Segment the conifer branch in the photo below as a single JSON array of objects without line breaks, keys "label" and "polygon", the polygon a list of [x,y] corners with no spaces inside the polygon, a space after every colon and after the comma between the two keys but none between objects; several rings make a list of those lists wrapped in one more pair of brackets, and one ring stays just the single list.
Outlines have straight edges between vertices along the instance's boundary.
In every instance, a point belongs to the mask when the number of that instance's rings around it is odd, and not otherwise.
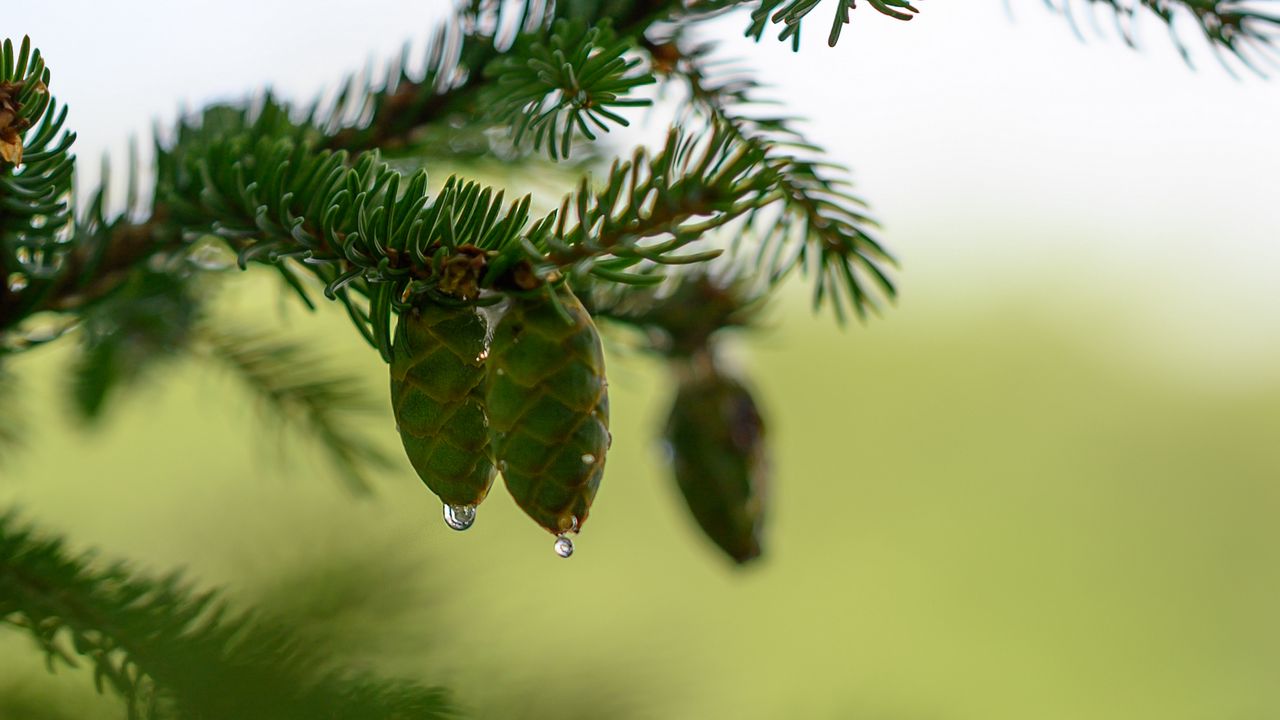
[{"label": "conifer branch", "polygon": [[591,123],[607,132],[607,121],[624,125],[628,121],[607,108],[646,105],[648,100],[625,97],[635,88],[654,82],[652,74],[637,67],[634,36],[679,3],[675,0],[627,0],[613,28],[600,3],[555,2],[551,0],[477,0],[464,4],[455,19],[434,33],[427,47],[424,72],[413,78],[406,54],[386,70],[384,83],[371,83],[352,75],[329,108],[309,114],[326,133],[325,147],[357,154],[374,150],[391,153],[421,148],[430,128],[445,125],[450,117],[465,118],[466,123],[506,126],[515,136],[514,150],[518,155],[524,134],[531,130],[534,149],[545,143],[553,158],[566,157],[576,134],[592,139]]},{"label": "conifer branch", "polygon": [[[714,254],[675,256],[674,251],[702,238],[705,233],[776,199],[760,174],[763,150],[734,144],[728,126],[715,126],[701,142],[687,134],[672,133],[664,149],[651,157],[640,151],[629,161],[615,164],[603,189],[594,191],[587,182],[565,200],[561,211],[530,223],[528,196],[507,204],[503,193],[452,177],[435,197],[428,197],[425,171],[406,178],[367,153],[349,167],[344,153],[314,152],[309,145],[277,137],[283,111],[267,104],[256,118],[242,111],[234,123],[220,111],[214,129],[183,126],[181,152],[164,157],[160,182],[169,218],[189,236],[214,235],[225,240],[244,263],[262,262],[309,274],[324,284],[326,295],[343,303],[364,337],[389,358],[391,316],[419,295],[438,293],[474,300],[482,290],[512,288],[547,277],[553,269],[584,264],[597,276],[616,282],[650,282],[621,271],[642,262],[665,264],[704,261]],[[533,277],[516,278],[526,263],[536,269]],[[646,245],[641,241],[667,234],[666,241]],[[305,297],[304,284],[294,287]]]},{"label": "conifer branch", "polygon": [[[799,51],[802,23],[822,2],[822,0],[760,0],[751,13],[751,23],[746,31],[746,35],[760,41],[770,24],[783,26],[776,38],[780,41],[791,40],[793,50]],[[882,14],[899,20],[910,21],[919,10],[907,0],[866,0],[870,5]],[[828,37],[828,44],[833,47],[837,44],[844,25],[850,23],[850,14],[857,0],[834,0],[835,11]]]},{"label": "conifer branch", "polygon": [[398,720],[451,717],[454,712],[443,690],[349,674],[330,669],[327,659],[306,647],[283,625],[234,611],[214,592],[194,592],[177,574],[154,580],[120,563],[104,565],[91,555],[72,553],[63,541],[33,532],[11,514],[0,515],[0,621],[28,635],[45,654],[50,666],[89,664],[100,691],[111,690],[125,701],[130,718],[206,718],[213,720],[356,718]]},{"label": "conifer branch", "polygon": [[[694,133],[671,132],[662,150],[653,156],[639,149],[628,162],[615,162],[602,189],[592,189],[585,178],[578,191],[565,198],[560,209],[541,220],[530,233],[527,243],[537,251],[528,253],[531,261],[564,268],[590,261],[587,269],[601,279],[624,284],[650,284],[661,280],[661,275],[622,274],[622,270],[638,264],[678,265],[702,262],[720,254],[718,250],[680,256],[675,252],[701,239],[707,233],[757,209],[771,188],[761,175],[764,154],[757,149],[734,144],[732,129],[722,124],[713,124],[702,139]],[[662,242],[643,244],[646,239],[663,236]]]},{"label": "conifer branch", "polygon": [[513,144],[519,146],[528,134],[535,150],[545,146],[552,159],[569,156],[576,139],[596,140],[596,132],[609,132],[609,122],[626,127],[630,123],[614,110],[649,105],[652,101],[627,97],[638,88],[656,82],[650,73],[638,70],[640,59],[628,56],[633,44],[614,35],[608,22],[589,27],[580,19],[572,21],[562,19],[555,22],[546,40],[535,34],[522,34],[507,54],[489,63],[484,73],[494,79],[487,93],[489,114],[514,129]]},{"label": "conifer branch", "polygon": [[824,159],[827,154],[795,129],[796,118],[784,116],[759,116],[745,111],[763,103],[753,95],[760,85],[748,76],[720,66],[721,80],[712,80],[705,64],[713,46],[704,44],[686,51],[676,50],[675,74],[686,83],[696,111],[729,129],[735,141],[763,155],[763,177],[770,191],[759,196],[749,215],[736,250],[744,253],[747,240],[756,243],[754,260],[763,282],[772,288],[797,270],[813,278],[815,309],[829,302],[838,319],[843,321],[848,307],[861,317],[878,306],[868,281],[890,300],[896,296],[896,288],[886,272],[896,261],[873,235],[879,224],[866,213],[866,202],[851,191],[846,168]]},{"label": "conifer branch", "polygon": [[[1191,22],[1217,54],[1225,51],[1257,74],[1266,75],[1263,63],[1273,68],[1280,65],[1280,55],[1277,51],[1277,43],[1280,39],[1280,4],[1272,0],[1084,0],[1085,6],[1091,10],[1101,6],[1112,13],[1119,33],[1127,44],[1135,46],[1135,30],[1142,16],[1151,17],[1166,25],[1175,46],[1186,62],[1191,63],[1189,50],[1179,35],[1178,29],[1182,23]],[[1063,15],[1076,27],[1072,9],[1078,0],[1046,0],[1046,4]]]}]

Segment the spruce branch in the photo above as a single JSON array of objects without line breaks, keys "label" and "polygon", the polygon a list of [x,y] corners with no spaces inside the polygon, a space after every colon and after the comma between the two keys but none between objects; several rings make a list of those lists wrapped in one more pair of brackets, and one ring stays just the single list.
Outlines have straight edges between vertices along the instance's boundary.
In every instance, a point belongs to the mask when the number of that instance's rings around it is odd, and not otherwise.
[{"label": "spruce branch", "polygon": [[[1183,22],[1192,23],[1219,57],[1224,50],[1258,75],[1266,75],[1262,63],[1275,68],[1280,62],[1277,44],[1280,39],[1280,4],[1272,0],[1083,0],[1089,10],[1100,7],[1112,12],[1119,33],[1128,45],[1135,45],[1135,30],[1142,16],[1152,17],[1167,27],[1175,47],[1187,63],[1191,64],[1190,51],[1179,35],[1178,29]],[[1050,8],[1062,14],[1076,27],[1072,9],[1078,0],[1044,0]]]},{"label": "spruce branch", "polygon": [[[76,313],[99,301],[121,282],[130,267],[158,254],[180,253],[185,245],[207,232],[228,238],[243,261],[262,260],[275,264],[282,277],[310,304],[302,277],[309,273],[318,277],[332,297],[342,302],[364,336],[385,352],[385,308],[403,300],[399,287],[383,287],[410,275],[419,280],[427,261],[423,254],[410,258],[392,243],[369,242],[370,234],[329,227],[330,222],[367,226],[381,205],[386,220],[422,200],[409,193],[398,207],[384,189],[392,174],[376,160],[366,166],[364,152],[354,164],[342,153],[312,153],[341,135],[351,139],[350,127],[336,130],[315,107],[301,116],[267,96],[254,108],[212,107],[194,123],[182,123],[171,142],[158,145],[158,179],[151,218],[138,222],[104,217],[97,206],[79,225],[66,266],[40,304],[23,313],[43,309]],[[451,78],[483,84],[483,74],[462,62],[468,44],[500,54],[497,24],[486,35],[475,30],[454,43],[442,30],[424,84],[445,93],[454,92]],[[648,76],[629,74],[636,61],[622,59],[628,46],[621,42],[592,45],[605,36],[585,31],[587,49],[570,50],[571,43],[563,43],[562,54],[580,59],[583,67],[564,72],[563,78],[613,74],[626,90],[648,81]],[[629,39],[652,23],[680,17],[702,18],[729,7],[727,3],[613,3]],[[539,43],[525,40],[539,32],[578,37],[556,16],[575,5],[549,5],[525,3],[519,33],[500,61],[528,65],[530,59],[514,52],[515,47],[536,48]],[[486,249],[509,242],[524,220],[526,200],[509,208],[498,224],[507,235],[475,244]],[[483,13],[492,12],[495,24],[507,3],[480,3],[462,15],[466,29],[483,27]],[[459,180],[457,198],[485,200],[495,193]],[[273,164],[293,157],[294,170],[305,163],[297,156],[311,154],[325,163],[306,163],[302,172],[274,172]],[[562,151],[571,132],[591,132],[583,117],[560,124]],[[473,227],[490,215],[456,216],[446,229]],[[379,117],[380,106],[365,99],[361,116]],[[11,325],[21,314],[7,319],[0,311],[0,327]],[[444,46],[461,43],[453,61]],[[468,243],[444,238],[443,245],[456,248]],[[605,97],[617,97],[619,86],[604,88]],[[587,243],[577,243],[573,259],[579,259]],[[431,212],[447,208],[438,202],[426,206]],[[370,122],[364,129],[390,126]],[[378,129],[381,140],[394,142]],[[303,258],[311,267],[298,266]]]},{"label": "spruce branch", "polygon": [[[652,74],[637,71],[635,57],[623,57],[638,47],[635,39],[653,24],[680,11],[679,0],[472,0],[462,3],[456,16],[432,34],[425,55],[425,69],[418,73],[410,72],[407,54],[389,66],[379,82],[351,76],[330,106],[313,114],[326,135],[325,148],[358,154],[376,149],[385,153],[418,150],[430,136],[431,127],[447,126],[454,117],[468,124],[499,125],[518,135],[529,129],[533,119],[514,111],[520,107],[541,107],[535,118],[552,111],[539,124],[557,132],[561,141],[547,145],[561,157],[568,132],[591,137],[590,125],[580,126],[574,116],[590,121],[592,115],[623,125],[626,120],[602,114],[598,103],[587,104],[592,95],[615,107],[634,88],[653,82]],[[524,103],[516,106],[495,87],[521,85]],[[611,20],[611,30],[599,24]],[[549,125],[553,115],[560,123]]]},{"label": "spruce branch", "polygon": [[[433,33],[427,45],[422,72],[410,71],[408,53],[404,53],[373,81],[352,75],[331,103],[316,103],[308,116],[325,132],[324,148],[358,154],[369,151],[431,153],[432,128],[448,128],[450,120],[460,120],[471,126],[496,124],[516,133],[549,110],[560,109],[560,151],[564,149],[565,134],[571,130],[589,139],[594,131],[568,116],[572,110],[590,120],[582,86],[585,65],[596,92],[621,98],[655,78],[635,63],[646,47],[645,36],[656,28],[669,28],[703,21],[752,4],[756,0],[469,0],[461,4],[457,16]],[[545,106],[531,117],[512,113],[511,102],[497,89],[505,83],[529,88],[524,108],[542,97]],[[625,118],[603,116],[615,124],[625,124]],[[608,68],[597,78],[592,73]]]},{"label": "spruce branch", "polygon": [[[782,25],[777,40],[782,41],[791,40],[793,50],[799,51],[802,22],[821,4],[823,0],[760,0],[750,14],[751,22],[745,34],[759,41],[771,25]],[[907,0],[867,0],[870,5],[882,14],[898,20],[909,21],[920,11]],[[856,0],[834,0],[835,11],[828,37],[828,44],[833,47],[837,44],[844,25],[850,23],[850,14],[856,4]]]},{"label": "spruce branch", "polygon": [[763,103],[754,95],[760,85],[749,76],[724,67],[717,67],[721,79],[714,81],[706,61],[713,47],[706,44],[676,53],[675,75],[687,84],[694,111],[728,128],[736,142],[764,156],[762,176],[770,190],[760,195],[748,217],[736,251],[743,253],[749,240],[755,243],[755,262],[765,283],[772,288],[797,270],[813,279],[815,309],[828,302],[841,322],[850,308],[861,318],[878,307],[870,283],[889,300],[897,295],[887,271],[896,262],[874,235],[879,224],[866,213],[867,203],[851,190],[846,168],[824,159],[825,151],[808,141],[795,126],[795,117],[749,115],[748,110]]},{"label": "spruce branch", "polygon": [[486,95],[491,116],[513,127],[513,143],[519,146],[528,133],[536,150],[545,146],[552,159],[568,158],[576,138],[595,140],[597,131],[609,132],[609,122],[626,127],[630,123],[615,110],[649,105],[652,101],[627,97],[638,88],[656,82],[652,74],[638,70],[641,60],[631,55],[633,43],[615,36],[608,21],[589,27],[581,20],[560,20],[555,22],[544,41],[541,33],[521,35],[507,54],[489,63],[484,73],[494,79]]},{"label": "spruce branch", "polygon": [[176,232],[187,238],[211,236],[222,238],[237,254],[242,268],[252,261],[283,267],[292,287],[309,303],[306,286],[297,273],[310,274],[323,285],[326,296],[342,303],[363,336],[389,359],[391,314],[409,299],[405,294],[444,288],[472,299],[475,291],[450,285],[459,261],[464,265],[475,248],[488,249],[509,245],[528,220],[529,197],[504,205],[504,194],[472,182],[450,179],[433,199],[427,194],[425,170],[406,177],[379,160],[376,153],[365,153],[352,165],[345,152],[316,151],[307,138],[280,137],[289,127],[286,110],[269,102],[256,116],[239,109],[233,120],[219,108],[217,129],[209,131],[207,122],[183,127],[180,136],[188,139],[164,156],[157,196]]},{"label": "spruce branch", "polygon": [[72,553],[62,540],[31,531],[12,514],[0,515],[0,621],[28,635],[45,654],[50,666],[89,664],[100,691],[110,690],[125,700],[129,718],[207,718],[211,720],[358,718],[397,720],[450,717],[454,712],[443,690],[335,671],[324,657],[308,648],[284,625],[233,610],[214,592],[196,592],[177,575],[153,579],[119,563],[104,565],[92,555]]},{"label": "spruce branch", "polygon": [[[180,151],[164,155],[158,195],[170,221],[187,237],[212,235],[224,239],[244,264],[255,261],[310,275],[323,284],[326,296],[343,303],[360,333],[386,357],[390,355],[391,317],[423,293],[475,300],[484,289],[525,289],[561,268],[582,269],[614,282],[650,282],[657,278],[623,272],[638,263],[671,264],[705,261],[717,253],[682,255],[674,253],[712,230],[775,200],[762,165],[763,149],[734,142],[730,127],[715,124],[705,136],[673,132],[661,152],[637,152],[630,161],[614,163],[604,187],[596,191],[585,178],[578,191],[567,196],[560,210],[531,223],[529,196],[507,203],[502,192],[451,177],[434,197],[428,196],[425,170],[406,177],[367,153],[348,166],[346,153],[316,152],[307,141],[278,137],[284,111],[268,103],[254,116],[240,110],[233,120],[219,107],[210,132],[204,125],[182,127]],[[306,285],[299,280],[292,286],[306,298]],[[535,274],[519,276],[529,266]]]},{"label": "spruce branch", "polygon": [[[654,265],[679,265],[703,262],[721,254],[717,249],[691,254],[676,254],[682,248],[704,239],[704,235],[759,208],[771,189],[763,176],[763,151],[735,143],[733,130],[725,124],[713,123],[704,134],[672,130],[662,149],[653,155],[639,148],[628,161],[615,161],[602,188],[594,190],[585,177],[577,191],[564,198],[560,209],[537,223],[526,241],[530,260],[538,264],[588,271],[601,279],[624,284],[654,284],[663,277],[652,272]],[[622,271],[643,262],[646,273],[639,275]]]}]

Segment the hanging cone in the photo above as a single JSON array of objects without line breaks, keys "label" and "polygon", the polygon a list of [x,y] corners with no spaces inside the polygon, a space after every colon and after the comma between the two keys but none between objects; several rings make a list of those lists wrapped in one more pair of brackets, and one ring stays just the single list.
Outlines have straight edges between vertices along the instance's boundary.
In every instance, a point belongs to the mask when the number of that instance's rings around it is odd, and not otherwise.
[{"label": "hanging cone", "polygon": [[694,518],[707,536],[736,562],[744,564],[762,553],[760,541],[765,505],[765,489],[768,471],[764,426],[761,415],[749,391],[739,382],[718,370],[707,354],[690,357],[691,368],[682,371],[677,394],[665,430],[675,480]]},{"label": "hanging cone", "polygon": [[[488,431],[483,402],[484,361],[487,323],[473,306],[453,308],[434,304],[402,312],[397,326],[390,369],[392,403],[400,435],[409,460],[426,485],[447,505],[455,510],[479,504],[485,497],[494,480],[494,468],[488,454]],[[471,521],[450,519],[450,525],[462,530]]]},{"label": "hanging cone", "polygon": [[493,452],[506,485],[519,506],[540,525],[556,535],[577,530],[584,524],[600,482],[609,445],[607,384],[600,338],[589,314],[566,284],[529,297],[513,297],[509,308],[495,328],[487,365],[486,398]]}]

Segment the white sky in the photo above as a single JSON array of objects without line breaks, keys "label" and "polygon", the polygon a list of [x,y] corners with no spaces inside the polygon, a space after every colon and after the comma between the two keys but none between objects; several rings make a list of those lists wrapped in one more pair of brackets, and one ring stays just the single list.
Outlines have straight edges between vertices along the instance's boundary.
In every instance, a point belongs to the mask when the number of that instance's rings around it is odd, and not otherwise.
[{"label": "white sky", "polygon": [[[1093,314],[1118,306],[1143,318],[1128,330],[1198,338],[1197,343],[1256,355],[1280,336],[1280,80],[1233,79],[1204,54],[1195,72],[1181,63],[1160,25],[1145,23],[1141,51],[1129,50],[1111,33],[1082,42],[1038,0],[1011,0],[1013,20],[1000,0],[926,2],[918,19],[901,24],[860,6],[837,49],[825,47],[828,7],[817,10],[805,49],[797,55],[775,41],[756,46],[739,38],[746,19],[740,14],[719,21],[707,31],[726,40],[725,53],[750,59],[793,113],[812,118],[813,137],[830,148],[833,159],[853,165],[859,186],[886,225],[885,239],[903,260],[904,307],[913,296],[972,295],[985,290],[1052,286],[1072,305]],[[370,61],[394,56],[407,39],[419,43],[453,3],[442,0],[369,0],[355,4],[323,0],[53,1],[12,3],[5,11],[5,35],[31,34],[52,64],[55,94],[70,104],[86,171],[105,149],[118,156],[131,132],[142,136],[156,118],[171,119],[177,109],[271,85],[288,97],[307,98]]]}]

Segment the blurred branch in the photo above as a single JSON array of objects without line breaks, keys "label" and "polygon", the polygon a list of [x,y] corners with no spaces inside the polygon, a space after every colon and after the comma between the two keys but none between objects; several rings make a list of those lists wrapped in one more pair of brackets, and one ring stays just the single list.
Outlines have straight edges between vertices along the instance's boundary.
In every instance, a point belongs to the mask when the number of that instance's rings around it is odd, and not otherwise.
[{"label": "blurred branch", "polygon": [[147,376],[162,361],[174,358],[188,346],[192,326],[201,314],[205,294],[196,292],[190,272],[168,268],[158,270],[143,266],[134,269],[125,282],[105,299],[85,309],[79,329],[80,349],[71,366],[70,379],[72,404],[82,420],[91,423],[101,419],[112,394]]},{"label": "blurred branch", "polygon": [[1259,75],[1266,75],[1260,63],[1276,67],[1280,58],[1276,45],[1280,37],[1280,4],[1274,0],[1045,0],[1047,5],[1066,17],[1079,35],[1079,30],[1072,12],[1072,6],[1082,1],[1090,10],[1101,6],[1113,13],[1118,31],[1128,45],[1135,45],[1135,30],[1140,18],[1146,16],[1156,18],[1167,27],[1175,45],[1184,59],[1190,64],[1189,50],[1178,34],[1178,26],[1184,22],[1193,23],[1220,59],[1223,49]]},{"label": "blurred branch", "polygon": [[348,718],[368,720],[449,717],[453,711],[443,690],[341,673],[327,668],[325,659],[301,645],[287,628],[265,623],[247,614],[234,614],[215,592],[193,592],[176,574],[158,580],[138,573],[121,563],[98,568],[91,555],[70,553],[60,539],[44,537],[21,525],[13,514],[0,516],[0,621],[27,634],[45,654],[49,665],[77,666],[81,659],[91,665],[99,691],[110,689],[126,701],[130,718],[199,718],[221,720]]},{"label": "blurred branch", "polygon": [[246,389],[262,402],[262,406],[283,424],[311,437],[319,449],[326,454],[349,488],[358,493],[369,492],[368,472],[372,469],[391,467],[389,459],[351,425],[353,417],[378,411],[363,389],[360,378],[339,373],[328,367],[321,357],[301,344],[277,339],[266,333],[237,329],[213,328],[204,324],[199,332],[206,355],[222,365],[238,378]]}]

